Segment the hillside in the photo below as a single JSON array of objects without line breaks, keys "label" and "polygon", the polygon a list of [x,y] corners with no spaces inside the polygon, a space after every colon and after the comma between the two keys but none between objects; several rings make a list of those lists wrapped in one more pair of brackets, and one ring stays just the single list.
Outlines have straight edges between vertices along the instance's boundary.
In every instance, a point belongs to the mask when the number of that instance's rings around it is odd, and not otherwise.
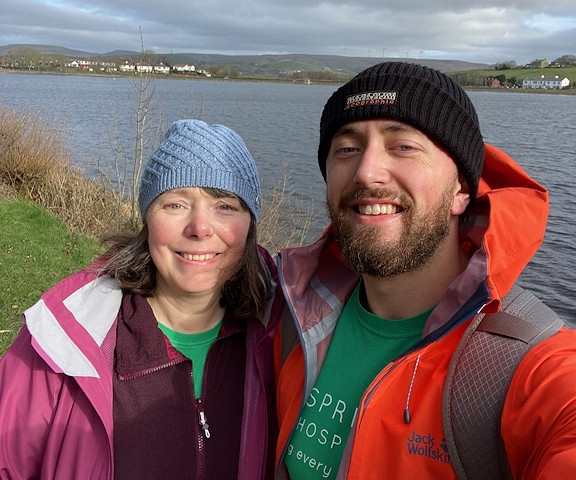
[{"label": "hillside", "polygon": [[[294,54],[272,55],[228,55],[193,53],[180,53],[174,54],[155,52],[159,59],[170,64],[183,63],[193,64],[198,68],[206,68],[210,66],[227,67],[241,72],[248,75],[269,75],[287,71],[297,71],[310,72],[327,70],[348,75],[357,73],[367,67],[381,61],[390,60],[404,60],[422,64],[445,72],[464,71],[489,68],[489,65],[456,60],[441,60],[400,58],[354,57],[331,55]],[[108,58],[135,58],[139,56],[139,52],[118,50],[101,54],[76,50],[52,45],[13,44],[0,46],[0,58],[6,56],[11,50],[25,48],[32,49],[44,55],[62,55],[72,59],[80,59],[101,57]]]}]

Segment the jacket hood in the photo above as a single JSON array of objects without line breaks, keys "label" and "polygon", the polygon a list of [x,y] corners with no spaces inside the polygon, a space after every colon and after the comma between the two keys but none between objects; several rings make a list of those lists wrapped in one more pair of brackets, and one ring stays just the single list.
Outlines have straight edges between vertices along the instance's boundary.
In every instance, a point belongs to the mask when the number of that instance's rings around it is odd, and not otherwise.
[{"label": "jacket hood", "polygon": [[[549,199],[547,190],[533,179],[508,155],[494,146],[486,144],[484,165],[477,198],[461,217],[460,237],[462,248],[470,258],[467,269],[451,283],[445,297],[432,314],[425,332],[435,330],[459,312],[463,315],[474,313],[480,309],[485,312],[499,311],[502,298],[510,289],[543,241],[549,211]],[[279,266],[286,296],[298,318],[298,312],[315,311],[314,318],[337,317],[340,312],[339,302],[344,302],[360,277],[347,269],[343,263],[338,245],[329,226],[318,240],[310,245],[282,250],[279,256]],[[308,315],[302,315],[299,321],[304,332],[313,325],[306,325]]]},{"label": "jacket hood", "polygon": [[[543,242],[549,213],[549,198],[548,191],[531,177],[506,153],[493,146],[485,144],[485,161],[476,202],[470,206],[463,221],[463,242],[470,241],[475,252],[470,263],[479,259],[484,262],[486,270],[484,274],[490,298],[494,303],[484,311],[491,312],[499,310],[501,298],[506,295]],[[486,223],[481,236],[474,233],[475,225]]]}]

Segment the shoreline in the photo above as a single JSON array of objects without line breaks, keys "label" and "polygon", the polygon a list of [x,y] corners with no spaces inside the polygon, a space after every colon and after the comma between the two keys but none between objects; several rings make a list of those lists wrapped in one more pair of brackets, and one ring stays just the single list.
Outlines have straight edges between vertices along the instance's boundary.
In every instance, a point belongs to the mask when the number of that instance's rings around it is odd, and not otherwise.
[{"label": "shoreline", "polygon": [[[259,83],[278,83],[293,84],[307,86],[313,86],[317,85],[326,86],[339,86],[343,84],[342,82],[328,81],[321,82],[317,81],[311,81],[308,83],[304,80],[296,80],[269,78],[260,78],[252,77],[240,78],[218,77],[203,77],[199,75],[194,76],[177,74],[165,75],[156,74],[149,77],[151,79],[158,79],[200,81],[250,82]],[[486,87],[463,86],[464,90],[469,91],[483,91],[497,93],[519,93],[540,94],[563,95],[576,95],[576,88],[556,89],[540,89],[508,88],[500,87],[496,88]],[[37,71],[5,70],[0,68],[0,74],[20,74],[43,75],[66,76],[91,77],[124,78],[136,78],[137,76],[133,74],[120,73],[116,74],[102,73],[69,72]]]},{"label": "shoreline", "polygon": [[[338,86],[343,84],[343,82],[329,81],[316,81],[307,83],[305,78],[300,80],[291,79],[271,78],[249,77],[240,78],[236,77],[232,78],[228,77],[207,77],[199,75],[181,74],[172,74],[168,75],[162,74],[152,74],[148,76],[152,80],[156,79],[200,81],[250,82],[259,83],[278,83],[308,85],[330,85]],[[41,75],[64,76],[87,77],[110,78],[125,78],[129,79],[138,78],[137,74],[124,73],[118,72],[116,74],[106,73],[68,72],[44,71],[28,71],[0,69],[0,74],[20,74]]]},{"label": "shoreline", "polygon": [[513,88],[497,87],[499,88],[479,87],[465,86],[463,90],[470,91],[486,91],[496,93],[517,93],[540,94],[563,95],[576,95],[576,88],[558,89],[535,89]]}]

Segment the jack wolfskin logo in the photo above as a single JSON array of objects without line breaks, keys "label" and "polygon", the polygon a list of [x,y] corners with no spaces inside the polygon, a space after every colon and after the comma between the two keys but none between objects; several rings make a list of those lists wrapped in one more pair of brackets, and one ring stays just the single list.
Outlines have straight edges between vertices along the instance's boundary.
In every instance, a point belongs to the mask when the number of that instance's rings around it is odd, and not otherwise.
[{"label": "jack wolfskin logo", "polygon": [[443,439],[437,446],[436,440],[430,433],[426,434],[420,434],[412,430],[411,436],[407,440],[407,447],[409,455],[415,455],[428,458],[445,463],[451,463],[450,457],[445,439]]}]

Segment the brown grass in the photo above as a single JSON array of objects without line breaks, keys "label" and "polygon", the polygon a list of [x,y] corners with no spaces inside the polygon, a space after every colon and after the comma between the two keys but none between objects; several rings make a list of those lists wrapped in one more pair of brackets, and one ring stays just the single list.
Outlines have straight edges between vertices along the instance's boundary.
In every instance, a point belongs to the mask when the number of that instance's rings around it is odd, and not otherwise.
[{"label": "brown grass", "polygon": [[289,188],[290,172],[285,172],[283,178],[263,193],[263,206],[262,213],[259,223],[259,243],[266,247],[271,253],[276,253],[284,247],[294,245],[301,245],[306,242],[307,235],[314,221],[318,220],[318,215],[314,213],[314,205],[311,198],[307,203],[295,201],[293,197],[293,191]]},{"label": "brown grass", "polygon": [[28,200],[45,208],[64,221],[71,230],[97,237],[109,233],[110,229],[123,230],[130,228],[128,203],[102,181],[88,178],[79,169],[72,167],[72,155],[65,147],[63,133],[54,129],[36,113],[23,113],[13,110],[0,109],[0,191],[6,197]]}]

